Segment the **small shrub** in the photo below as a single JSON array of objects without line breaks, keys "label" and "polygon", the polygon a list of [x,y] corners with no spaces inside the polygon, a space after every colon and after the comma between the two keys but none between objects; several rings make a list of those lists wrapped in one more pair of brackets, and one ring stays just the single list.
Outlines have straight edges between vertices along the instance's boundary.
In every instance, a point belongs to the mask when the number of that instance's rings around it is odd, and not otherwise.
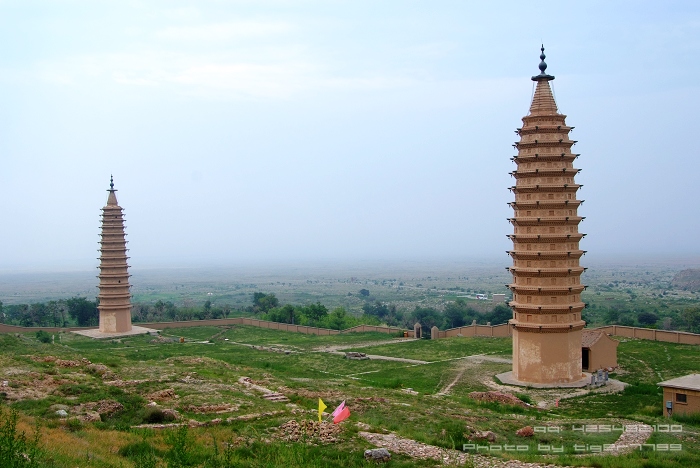
[{"label": "small shrub", "polygon": [[117,453],[121,456],[127,458],[131,459],[135,459],[149,454],[156,454],[155,450],[147,441],[143,440],[142,441],[130,443],[120,448]]},{"label": "small shrub", "polygon": [[167,459],[169,468],[178,468],[192,466],[194,463],[192,451],[192,441],[188,434],[188,425],[182,425],[177,430],[166,433],[165,438],[166,442],[171,448],[166,452],[165,457]]},{"label": "small shrub", "polygon": [[71,432],[76,432],[82,429],[82,423],[79,419],[75,418],[71,418],[66,421],[66,428]]},{"label": "small shrub", "polygon": [[700,425],[700,414],[695,414],[685,415],[673,414],[672,419],[681,423],[691,424],[696,425]]},{"label": "small shrub", "polygon": [[17,427],[19,416],[16,410],[8,412],[0,407],[0,459],[2,466],[15,467],[40,467],[40,461],[39,434],[38,427],[34,429],[34,439],[28,439],[24,432],[18,432]]},{"label": "small shrub", "polygon": [[515,393],[515,396],[525,403],[532,405],[533,403],[531,398],[528,394],[520,393]]},{"label": "small shrub", "polygon": [[144,423],[154,424],[158,424],[166,422],[171,422],[175,419],[173,413],[165,413],[162,409],[155,407],[148,407],[144,412],[143,419]]},{"label": "small shrub", "polygon": [[41,330],[40,330],[36,332],[36,337],[40,342],[45,343],[47,344],[52,342],[52,338],[50,334],[45,331]]}]

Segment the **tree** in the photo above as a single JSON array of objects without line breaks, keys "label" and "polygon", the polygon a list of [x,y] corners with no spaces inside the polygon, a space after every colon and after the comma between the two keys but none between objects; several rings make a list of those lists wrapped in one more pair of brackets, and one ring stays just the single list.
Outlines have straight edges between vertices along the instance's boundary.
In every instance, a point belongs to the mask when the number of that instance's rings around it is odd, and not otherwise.
[{"label": "tree", "polygon": [[342,306],[335,309],[328,315],[326,323],[327,323],[329,328],[336,330],[342,330],[348,328],[348,318],[346,310]]},{"label": "tree", "polygon": [[432,327],[436,325],[439,329],[443,324],[443,318],[439,312],[432,308],[422,307],[416,307],[413,313],[413,317],[415,321],[420,323],[422,327],[422,336],[426,337],[430,335]]},{"label": "tree", "polygon": [[289,304],[284,305],[286,306],[270,309],[263,317],[264,319],[280,323],[297,324],[299,323],[300,313],[295,307]]},{"label": "tree", "polygon": [[508,322],[513,316],[512,310],[507,306],[503,304],[498,304],[487,317],[489,322],[493,325],[503,324]]},{"label": "tree", "polygon": [[162,300],[158,300],[154,305],[154,310],[158,317],[162,319],[165,309],[165,304]]},{"label": "tree", "polygon": [[681,314],[681,319],[684,323],[688,331],[693,333],[700,332],[700,308],[686,308]]},{"label": "tree", "polygon": [[464,302],[462,299],[459,299],[453,303],[448,304],[445,308],[444,315],[446,326],[450,328],[454,328],[462,326],[466,324],[465,315],[463,306]]},{"label": "tree", "polygon": [[62,301],[49,301],[47,304],[48,316],[53,325],[57,327],[65,326],[67,325],[66,318],[66,308],[65,301],[61,300]]},{"label": "tree", "polygon": [[171,322],[175,320],[178,314],[178,310],[176,306],[171,302],[167,301],[164,306],[164,309],[166,317],[170,318]]},{"label": "tree", "polygon": [[650,326],[656,324],[656,323],[659,319],[659,318],[656,314],[649,312],[643,312],[638,315],[638,322],[642,325]]},{"label": "tree", "polygon": [[301,313],[309,319],[311,323],[316,324],[328,315],[328,309],[324,305],[319,302],[306,306],[301,309]]},{"label": "tree", "polygon": [[255,292],[253,296],[253,311],[256,313],[266,313],[279,305],[279,301],[273,293],[267,294],[259,292]]},{"label": "tree", "polygon": [[384,319],[388,315],[390,311],[388,306],[376,300],[374,304],[367,302],[362,307],[363,313],[367,315],[376,317],[380,319]]},{"label": "tree", "polygon": [[75,320],[79,326],[93,326],[98,324],[99,314],[97,307],[96,302],[87,300],[86,298],[74,297],[67,300],[66,305],[68,309],[69,316]]},{"label": "tree", "polygon": [[364,288],[360,290],[359,293],[361,296],[368,297],[370,295],[370,291],[368,289],[364,289]]}]

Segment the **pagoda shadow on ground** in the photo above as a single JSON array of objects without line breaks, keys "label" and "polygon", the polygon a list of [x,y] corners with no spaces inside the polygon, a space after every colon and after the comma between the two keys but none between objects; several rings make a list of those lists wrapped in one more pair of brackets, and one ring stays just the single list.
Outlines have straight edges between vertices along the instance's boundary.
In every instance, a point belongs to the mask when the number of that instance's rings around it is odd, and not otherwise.
[{"label": "pagoda shadow on ground", "polygon": [[132,326],[131,330],[123,332],[112,333],[108,333],[100,332],[99,328],[73,331],[71,332],[88,337],[98,339],[116,338],[135,335],[154,333],[152,334],[157,334],[159,330],[136,326]]}]

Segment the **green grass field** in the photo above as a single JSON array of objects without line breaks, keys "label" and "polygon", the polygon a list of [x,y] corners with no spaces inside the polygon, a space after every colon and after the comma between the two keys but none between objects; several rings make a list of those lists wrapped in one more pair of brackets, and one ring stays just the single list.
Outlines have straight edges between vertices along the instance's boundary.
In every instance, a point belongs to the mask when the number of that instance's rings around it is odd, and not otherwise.
[{"label": "green grass field", "polygon": [[[37,421],[40,433],[41,466],[71,467],[280,466],[368,466],[361,453],[371,446],[357,435],[359,421],[379,432],[392,431],[403,437],[446,448],[462,448],[474,431],[494,431],[498,444],[527,446],[527,451],[490,453],[497,459],[513,457],[528,461],[604,467],[700,467],[699,421],[683,422],[683,432],[653,434],[651,443],[683,445],[679,452],[640,451],[618,457],[578,454],[575,445],[594,446],[612,443],[620,433],[584,433],[573,429],[578,425],[618,425],[623,421],[640,421],[651,425],[668,423],[661,415],[662,398],[656,382],[700,370],[700,349],[690,346],[634,340],[619,343],[620,372],[613,376],[630,384],[621,394],[594,393],[567,399],[570,391],[518,389],[518,395],[534,404],[530,407],[478,402],[469,397],[469,392],[490,390],[494,375],[510,369],[510,364],[492,360],[476,361],[464,357],[479,355],[507,359],[511,352],[510,338],[459,338],[384,343],[393,337],[378,333],[353,333],[331,336],[314,336],[242,326],[226,327],[194,327],[163,331],[161,337],[141,336],[99,341],[72,334],[61,334],[53,344],[42,344],[32,335],[0,335],[0,372],[7,385],[3,390],[2,428],[13,410],[19,411],[18,429],[32,435]],[[280,426],[290,421],[314,420],[319,397],[332,409],[344,399],[353,415],[341,425],[335,441],[327,444],[306,435],[290,442]],[[133,427],[165,416],[147,405],[156,400],[158,410],[177,410],[181,421],[216,422],[210,426],[185,429],[139,429]],[[400,361],[350,360],[321,350],[332,345],[378,355],[427,361],[420,365]],[[288,396],[289,404],[264,400],[261,393],[238,382],[244,375],[258,385]],[[79,420],[93,404],[106,401],[118,403],[122,407],[88,422]],[[395,455],[387,466],[434,466],[434,462]],[[547,429],[531,438],[517,437],[514,432],[525,425]],[[552,401],[558,393],[562,396],[559,407],[536,408],[539,402]],[[543,456],[542,447],[562,447],[562,454]],[[57,408],[67,408],[68,419],[57,416]],[[9,434],[0,430],[0,447]]]}]

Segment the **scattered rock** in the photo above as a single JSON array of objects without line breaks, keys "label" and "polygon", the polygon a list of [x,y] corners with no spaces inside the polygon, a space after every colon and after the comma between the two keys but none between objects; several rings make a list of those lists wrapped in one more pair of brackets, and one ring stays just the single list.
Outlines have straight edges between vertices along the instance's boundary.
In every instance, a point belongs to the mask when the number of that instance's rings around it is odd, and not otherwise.
[{"label": "scattered rock", "polygon": [[256,384],[248,377],[241,377],[238,381],[239,383],[244,385],[247,388],[263,393],[262,399],[263,398],[269,401],[278,402],[283,402],[285,403],[290,401],[286,396],[280,393],[271,390],[265,387]]},{"label": "scattered rock", "polygon": [[173,409],[163,409],[162,412],[166,420],[172,418],[173,420],[177,420],[181,417],[178,411],[177,411]]},{"label": "scattered rock", "polygon": [[86,423],[101,421],[101,418],[99,413],[95,411],[88,411],[78,419]]},{"label": "scattered rock", "polygon": [[369,355],[368,357],[366,353],[356,352],[345,352],[345,357],[346,359],[357,360],[370,360]]},{"label": "scattered rock", "polygon": [[494,432],[490,431],[478,431],[473,434],[470,437],[471,440],[486,440],[490,442],[495,442],[496,440],[496,435]]},{"label": "scattered rock", "polygon": [[99,376],[104,380],[113,379],[117,376],[106,366],[102,364],[90,364],[86,367],[89,372]]},{"label": "scattered rock", "polygon": [[63,409],[60,409],[56,411],[55,414],[60,417],[63,418],[67,417],[68,415],[67,411]]},{"label": "scattered rock", "polygon": [[59,367],[68,368],[79,367],[83,364],[80,361],[56,359],[54,362]]},{"label": "scattered rock", "polygon": [[391,455],[389,451],[385,448],[380,448],[378,449],[373,449],[365,450],[364,455],[365,459],[376,462],[387,462],[391,459]]},{"label": "scattered rock", "polygon": [[303,420],[299,422],[295,420],[291,420],[283,424],[279,428],[281,440],[292,442],[305,441],[313,443],[321,443],[325,444],[337,442],[337,437],[342,431],[342,427],[331,422],[321,422],[310,420]]},{"label": "scattered rock", "polygon": [[124,406],[120,403],[116,401],[112,400],[102,400],[95,402],[91,402],[85,403],[74,408],[74,411],[78,412],[87,411],[85,412],[93,411],[100,415],[104,415],[108,416],[118,412],[124,409]]},{"label": "scattered rock", "polygon": [[534,431],[533,427],[529,426],[526,426],[516,431],[516,435],[522,437],[530,437],[534,436]]},{"label": "scattered rock", "polygon": [[487,392],[473,392],[469,393],[469,397],[478,401],[487,402],[495,402],[505,404],[513,405],[517,406],[528,407],[529,405],[515,396],[511,394],[497,391],[489,391]]},{"label": "scattered rock", "polygon": [[240,405],[234,405],[227,403],[223,403],[219,404],[213,404],[191,405],[187,405],[180,408],[182,411],[187,412],[200,414],[213,413],[221,414],[222,413],[228,413],[238,411]]},{"label": "scattered rock", "polygon": [[147,396],[147,399],[154,401],[164,401],[172,399],[177,397],[174,390],[171,388],[153,392]]}]

